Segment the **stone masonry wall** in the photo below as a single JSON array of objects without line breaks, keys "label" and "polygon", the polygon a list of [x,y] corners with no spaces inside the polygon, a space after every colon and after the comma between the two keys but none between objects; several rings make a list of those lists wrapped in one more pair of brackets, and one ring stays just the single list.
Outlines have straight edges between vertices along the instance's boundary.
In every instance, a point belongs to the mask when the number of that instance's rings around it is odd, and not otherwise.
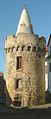
[{"label": "stone masonry wall", "polygon": [[[11,104],[12,103],[13,105],[14,99],[17,95],[18,93],[21,97],[21,106],[33,106],[38,104],[42,104],[45,103],[45,78],[44,73],[45,73],[44,71],[45,67],[44,69],[45,63],[45,55],[43,49],[45,47],[45,43],[44,42],[46,41],[41,40],[41,42],[39,45],[39,39],[36,35],[28,34],[23,34],[21,33],[20,35],[19,33],[17,37],[13,36],[8,36],[5,42],[6,58],[6,80],[7,94],[6,92],[7,100],[7,104]],[[16,62],[17,56],[22,56],[22,66],[20,70],[16,70]],[[22,85],[20,89],[15,89],[15,82],[17,79],[21,79],[22,81],[21,85]],[[30,46],[29,52],[28,50],[28,46]],[[22,49],[23,45],[24,47],[23,52]],[[34,46],[34,51],[33,49]],[[40,52],[39,50],[40,48]]]}]

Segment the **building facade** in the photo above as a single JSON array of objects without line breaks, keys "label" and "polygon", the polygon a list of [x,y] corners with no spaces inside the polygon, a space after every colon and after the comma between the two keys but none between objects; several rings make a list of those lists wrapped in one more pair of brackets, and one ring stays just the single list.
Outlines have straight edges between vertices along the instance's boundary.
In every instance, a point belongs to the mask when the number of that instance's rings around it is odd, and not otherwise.
[{"label": "building facade", "polygon": [[37,105],[37,104],[41,104],[45,103],[45,52],[46,42],[44,37],[39,37],[38,35],[34,34],[31,22],[26,8],[25,6],[22,11],[22,12],[18,26],[18,28],[16,34],[17,35],[10,35],[6,38],[5,43],[6,59],[6,89],[7,87],[6,96],[6,100],[8,105],[12,104],[18,106],[24,107]]},{"label": "building facade", "polygon": [[48,68],[47,59],[46,59],[48,56],[48,47],[46,47],[46,51],[45,60],[45,92],[49,91],[48,90]]},{"label": "building facade", "polygon": [[47,76],[48,88],[49,93],[51,93],[51,33],[48,40],[47,48],[48,46],[48,56],[46,57],[47,67]]}]

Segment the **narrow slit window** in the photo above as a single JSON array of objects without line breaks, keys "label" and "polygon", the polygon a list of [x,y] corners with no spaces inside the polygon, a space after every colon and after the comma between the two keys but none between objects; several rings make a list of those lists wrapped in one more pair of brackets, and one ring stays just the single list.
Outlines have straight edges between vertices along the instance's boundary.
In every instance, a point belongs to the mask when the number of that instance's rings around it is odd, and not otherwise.
[{"label": "narrow slit window", "polygon": [[17,64],[16,68],[17,70],[22,68],[22,57],[20,56],[21,57],[17,57]]},{"label": "narrow slit window", "polygon": [[19,80],[16,80],[16,84],[15,88],[17,89],[19,86]]},{"label": "narrow slit window", "polygon": [[22,46],[22,51],[24,51],[25,46]]},{"label": "narrow slit window", "polygon": [[27,51],[30,51],[31,50],[31,46],[28,46]]},{"label": "narrow slit window", "polygon": [[20,47],[19,45],[16,49],[16,51],[19,51]]},{"label": "narrow slit window", "polygon": [[18,79],[16,80],[15,81],[15,89],[20,89],[21,88],[22,90],[22,79]]}]

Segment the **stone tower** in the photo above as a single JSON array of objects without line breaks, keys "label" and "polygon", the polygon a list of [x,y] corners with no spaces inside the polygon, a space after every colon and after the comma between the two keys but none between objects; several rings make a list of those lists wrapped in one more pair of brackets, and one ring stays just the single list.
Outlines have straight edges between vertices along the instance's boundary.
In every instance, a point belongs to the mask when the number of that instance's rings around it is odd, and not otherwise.
[{"label": "stone tower", "polygon": [[41,104],[45,103],[45,38],[43,37],[44,36],[40,37],[37,35],[33,33],[33,30],[31,22],[26,8],[25,6],[22,11],[22,12],[18,26],[17,33],[16,31],[16,35],[11,35],[6,38],[5,43],[6,59],[6,94],[7,104],[12,104],[18,106],[23,106],[21,107],[28,106],[33,106],[39,104]]}]

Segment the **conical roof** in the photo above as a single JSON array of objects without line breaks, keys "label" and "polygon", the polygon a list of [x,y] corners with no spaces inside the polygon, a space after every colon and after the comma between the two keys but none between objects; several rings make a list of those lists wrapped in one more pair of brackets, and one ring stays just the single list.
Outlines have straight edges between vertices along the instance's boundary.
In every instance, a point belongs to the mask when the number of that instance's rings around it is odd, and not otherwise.
[{"label": "conical roof", "polygon": [[25,8],[23,8],[21,16],[19,21],[18,28],[16,33],[16,37],[18,33],[33,33],[33,29],[32,26],[29,15],[27,11],[26,6],[23,7]]}]

